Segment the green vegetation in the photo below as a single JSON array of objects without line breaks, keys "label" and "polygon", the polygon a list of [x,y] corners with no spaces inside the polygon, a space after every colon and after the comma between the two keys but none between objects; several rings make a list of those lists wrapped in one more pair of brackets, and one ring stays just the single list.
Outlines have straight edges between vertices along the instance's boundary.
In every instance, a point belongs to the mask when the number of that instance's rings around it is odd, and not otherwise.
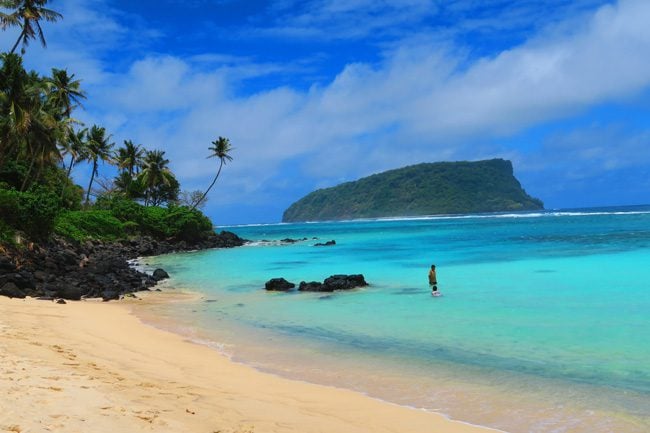
[{"label": "green vegetation", "polygon": [[543,203],[527,194],[514,176],[511,162],[499,158],[485,161],[425,163],[406,167],[377,174],[330,188],[314,191],[293,204],[285,212],[282,218],[284,222],[404,216],[535,210],[543,208]]},{"label": "green vegetation", "polygon": [[[205,193],[199,191],[182,192],[163,150],[149,150],[128,140],[117,150],[104,126],[93,125],[88,128],[72,116],[87,96],[81,87],[81,81],[65,69],[53,68],[49,77],[25,70],[22,58],[30,41],[38,39],[44,47],[46,43],[40,24],[43,20],[54,22],[63,17],[57,12],[46,8],[48,0],[0,0],[0,28],[18,27],[22,31],[8,53],[0,53],[0,244],[12,243],[17,233],[22,233],[29,239],[44,240],[54,233],[75,240],[97,239],[109,241],[131,236],[146,235],[162,239],[194,242],[201,239],[213,230],[210,220],[195,208],[204,205],[207,194],[215,183],[225,162],[231,160],[229,139],[221,137],[212,143],[210,157],[219,157],[220,163],[216,176]],[[88,188],[76,185],[72,179],[73,170],[84,162],[91,167]],[[99,176],[104,165],[115,166],[118,174],[112,181]],[[21,55],[13,53],[21,45]]]}]

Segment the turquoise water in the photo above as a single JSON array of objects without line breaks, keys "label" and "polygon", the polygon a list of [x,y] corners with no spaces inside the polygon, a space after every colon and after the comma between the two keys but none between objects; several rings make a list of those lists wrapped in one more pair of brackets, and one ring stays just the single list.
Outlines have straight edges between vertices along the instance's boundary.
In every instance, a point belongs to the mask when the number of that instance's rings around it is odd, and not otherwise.
[{"label": "turquoise water", "polygon": [[[233,357],[268,371],[293,377],[358,390],[393,402],[439,411],[460,419],[513,432],[650,432],[650,207],[563,212],[300,224],[283,224],[229,228],[254,243],[241,248],[161,256],[147,260],[151,266],[160,266],[171,272],[173,286],[203,293],[203,300],[158,307],[158,314],[171,316],[201,338],[222,344]],[[363,273],[371,287],[342,293],[267,293],[262,289],[266,280],[281,276],[293,282],[320,280],[337,273]],[[436,263],[442,298],[431,298],[426,280],[429,264]],[[286,237],[310,239],[289,245],[276,242]],[[314,243],[334,239],[338,245],[331,247],[313,247]]]}]

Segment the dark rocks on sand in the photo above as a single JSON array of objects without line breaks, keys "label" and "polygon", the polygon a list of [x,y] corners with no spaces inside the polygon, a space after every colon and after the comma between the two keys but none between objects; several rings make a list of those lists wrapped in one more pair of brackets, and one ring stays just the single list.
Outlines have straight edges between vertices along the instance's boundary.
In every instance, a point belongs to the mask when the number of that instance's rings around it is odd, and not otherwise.
[{"label": "dark rocks on sand", "polygon": [[102,294],[102,299],[104,302],[112,300],[117,300],[121,297],[120,296],[119,292],[114,290],[105,290]]},{"label": "dark rocks on sand", "polygon": [[265,289],[268,291],[287,291],[295,287],[295,284],[290,282],[283,278],[273,278],[265,283]]},{"label": "dark rocks on sand", "polygon": [[64,285],[57,290],[56,294],[58,297],[70,300],[80,300],[84,294],[81,288],[70,285]]},{"label": "dark rocks on sand", "polygon": [[161,268],[157,268],[159,269],[154,270],[153,274],[153,278],[157,281],[161,281],[161,280],[169,278],[169,274],[164,270]]},{"label": "dark rocks on sand", "polygon": [[63,299],[59,299],[55,302],[58,304],[66,304],[67,302]]},{"label": "dark rocks on sand", "polygon": [[26,297],[25,293],[13,282],[6,282],[0,289],[0,295],[9,297],[10,298],[18,298],[22,299]]},{"label": "dark rocks on sand", "polygon": [[223,231],[210,235],[195,242],[179,242],[171,240],[158,240],[148,237],[141,237],[110,243],[93,240],[80,243],[67,240],[55,236],[50,240],[21,249],[6,247],[0,259],[0,295],[18,297],[30,296],[35,297],[52,297],[76,300],[87,298],[117,299],[123,294],[144,290],[148,290],[160,280],[170,277],[163,269],[152,276],[139,271],[130,266],[128,260],[147,255],[159,255],[184,250],[195,250],[211,248],[228,248],[243,245],[246,241],[233,233]]},{"label": "dark rocks on sand", "polygon": [[335,240],[331,240],[324,243],[317,243],[313,245],[317,247],[326,246],[331,246],[336,245],[336,241]]}]

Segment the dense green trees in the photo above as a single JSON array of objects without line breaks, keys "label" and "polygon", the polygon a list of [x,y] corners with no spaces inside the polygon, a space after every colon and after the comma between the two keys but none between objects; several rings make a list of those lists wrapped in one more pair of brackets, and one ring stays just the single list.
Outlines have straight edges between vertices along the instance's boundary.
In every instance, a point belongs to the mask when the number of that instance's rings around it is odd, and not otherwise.
[{"label": "dense green trees", "polygon": [[419,164],[377,174],[330,188],[314,191],[293,204],[285,212],[282,219],[286,222],[299,221],[328,220],[446,214],[517,211],[543,209],[543,203],[527,194],[514,176],[511,162],[501,159],[471,162],[444,162]]},{"label": "dense green trees", "polygon": [[[46,238],[53,230],[58,234],[76,239],[97,238],[107,240],[134,234],[144,234],[184,240],[195,240],[212,230],[211,222],[195,207],[205,204],[205,196],[215,183],[225,162],[231,160],[229,140],[220,136],[210,149],[221,162],[216,177],[206,192],[185,193],[179,201],[180,185],[169,166],[170,162],[162,150],[149,150],[126,139],[123,146],[115,150],[111,136],[103,126],[95,125],[87,128],[73,115],[87,97],[80,80],[66,69],[52,68],[49,77],[25,70],[21,56],[13,52],[22,43],[22,55],[30,40],[39,39],[44,46],[45,40],[41,26],[42,21],[56,21],[62,17],[59,13],[46,8],[47,0],[0,0],[0,27],[20,27],[20,35],[10,52],[0,54],[0,243],[11,241],[14,231],[22,232],[32,239]],[[72,170],[83,162],[91,167],[88,186],[85,190],[72,181]],[[97,176],[102,163],[117,167],[117,175],[112,182]],[[99,183],[103,190],[94,193],[93,187]]]}]

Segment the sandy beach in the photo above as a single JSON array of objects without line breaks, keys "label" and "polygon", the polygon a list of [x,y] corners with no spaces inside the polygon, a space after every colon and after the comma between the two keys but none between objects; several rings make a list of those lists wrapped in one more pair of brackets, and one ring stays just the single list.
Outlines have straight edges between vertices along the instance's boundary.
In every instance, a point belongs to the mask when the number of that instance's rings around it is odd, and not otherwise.
[{"label": "sandy beach", "polygon": [[45,301],[0,298],[0,431],[17,432],[142,432],[301,432],[401,432],[476,433],[492,430],[449,420],[440,415],[392,405],[349,391],[284,379],[235,363],[212,349],[186,341],[182,337],[142,324],[124,303],[74,302],[63,305]]}]

